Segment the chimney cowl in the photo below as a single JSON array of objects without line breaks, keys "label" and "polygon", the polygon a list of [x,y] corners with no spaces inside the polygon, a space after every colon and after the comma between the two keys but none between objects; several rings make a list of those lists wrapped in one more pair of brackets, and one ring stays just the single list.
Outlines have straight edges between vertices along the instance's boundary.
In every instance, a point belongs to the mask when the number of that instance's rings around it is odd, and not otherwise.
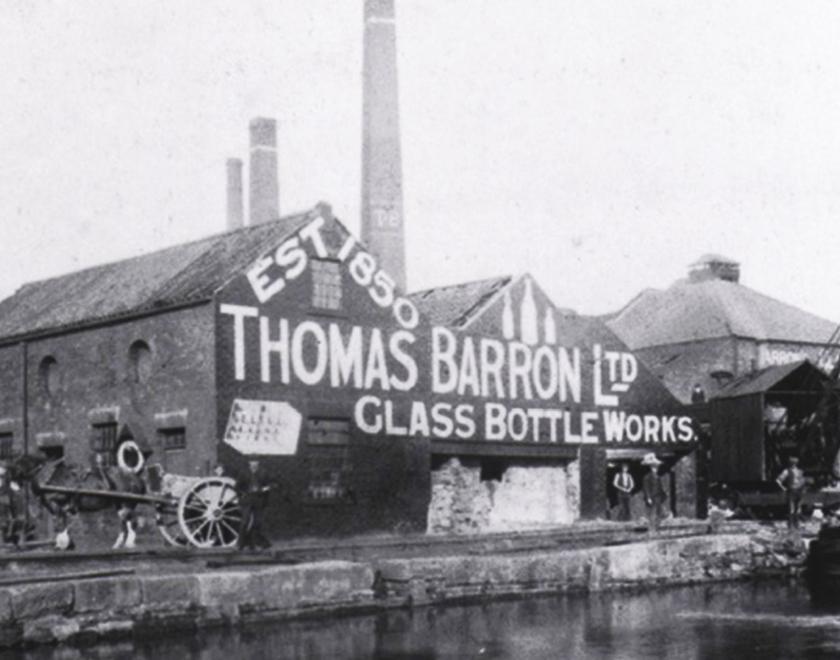
[{"label": "chimney cowl", "polygon": [[395,18],[395,13],[394,0],[365,0],[365,5],[364,14],[366,18],[384,18],[391,19]]},{"label": "chimney cowl", "polygon": [[738,283],[740,278],[740,263],[733,259],[717,254],[704,254],[696,261],[689,266],[689,281],[695,283],[713,280],[720,280]]}]

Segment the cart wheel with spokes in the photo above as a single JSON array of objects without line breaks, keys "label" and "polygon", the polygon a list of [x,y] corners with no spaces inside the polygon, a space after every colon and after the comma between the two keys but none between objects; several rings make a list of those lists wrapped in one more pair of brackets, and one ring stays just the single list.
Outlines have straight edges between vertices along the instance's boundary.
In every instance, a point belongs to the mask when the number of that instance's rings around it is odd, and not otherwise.
[{"label": "cart wheel with spokes", "polygon": [[234,487],[235,483],[232,479],[224,477],[208,477],[198,481],[181,496],[177,510],[179,525],[186,541],[193,546],[204,548],[215,547],[234,547],[238,540],[241,515],[238,495]]}]

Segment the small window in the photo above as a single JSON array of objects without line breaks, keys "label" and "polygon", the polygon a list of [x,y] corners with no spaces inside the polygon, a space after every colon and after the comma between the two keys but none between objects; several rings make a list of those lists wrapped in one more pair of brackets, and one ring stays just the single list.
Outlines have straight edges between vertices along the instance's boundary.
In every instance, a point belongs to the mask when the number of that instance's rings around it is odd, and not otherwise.
[{"label": "small window", "polygon": [[117,423],[105,423],[92,425],[91,444],[94,461],[98,461],[103,466],[111,466],[116,465],[117,433]]},{"label": "small window", "polygon": [[47,356],[42,359],[39,368],[39,380],[41,389],[44,395],[48,397],[52,397],[56,395],[61,387],[59,366],[57,360],[52,356]]},{"label": "small window", "polygon": [[14,437],[12,432],[5,432],[0,434],[0,459],[8,459],[12,458],[14,445]]},{"label": "small window", "polygon": [[174,428],[158,429],[158,436],[160,440],[160,444],[163,449],[167,451],[186,450],[186,437],[185,428],[181,427]]},{"label": "small window", "polygon": [[349,457],[350,425],[349,420],[309,419],[307,426],[307,443],[306,454],[308,478],[307,495],[314,500],[331,500],[343,498],[347,493],[347,485],[351,470]]},{"label": "small window", "polygon": [[342,306],[342,287],[340,266],[337,261],[318,259],[313,259],[311,264],[312,280],[312,305],[317,308],[329,310],[340,310]]},{"label": "small window", "polygon": [[152,370],[152,352],[150,347],[145,341],[139,340],[133,343],[129,350],[129,377],[131,382],[143,384],[147,382],[151,376]]}]

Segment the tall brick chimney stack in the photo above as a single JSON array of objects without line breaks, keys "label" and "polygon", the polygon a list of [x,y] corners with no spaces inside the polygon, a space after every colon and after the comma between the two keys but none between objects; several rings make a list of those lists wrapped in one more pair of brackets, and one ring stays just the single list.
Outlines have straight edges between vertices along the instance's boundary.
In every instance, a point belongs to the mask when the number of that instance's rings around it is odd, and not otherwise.
[{"label": "tall brick chimney stack", "polygon": [[396,282],[401,289],[406,289],[405,247],[403,217],[402,181],[394,0],[365,0],[364,13],[363,102],[363,140],[361,232],[362,241],[374,254],[383,268]]},{"label": "tall brick chimney stack", "polygon": [[279,217],[279,193],[277,155],[276,120],[269,118],[253,118],[250,123],[249,215],[251,225],[274,220]]},{"label": "tall brick chimney stack", "polygon": [[230,158],[226,160],[227,178],[227,230],[238,229],[244,225],[243,198],[243,180],[242,176],[243,166],[242,160],[238,158]]}]

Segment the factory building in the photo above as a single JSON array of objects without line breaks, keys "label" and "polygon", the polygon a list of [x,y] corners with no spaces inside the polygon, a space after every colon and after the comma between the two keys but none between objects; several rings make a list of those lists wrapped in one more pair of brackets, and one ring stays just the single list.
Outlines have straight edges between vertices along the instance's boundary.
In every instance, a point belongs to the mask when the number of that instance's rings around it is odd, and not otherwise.
[{"label": "factory building", "polygon": [[676,512],[692,515],[694,431],[682,408],[600,321],[558,311],[530,275],[406,294],[323,204],[306,213],[253,225],[147,255],[27,285],[0,304],[0,439],[6,452],[38,449],[74,464],[114,463],[121,442],[133,440],[170,473],[206,475],[218,461],[235,475],[250,456],[259,456],[281,487],[273,496],[269,525],[274,535],[405,530],[455,531],[521,528],[608,515],[608,465],[623,460],[638,463],[645,452],[654,451],[668,462]]},{"label": "factory building", "polygon": [[643,291],[607,320],[609,326],[682,403],[701,403],[712,398],[735,378],[772,366],[791,363],[806,359],[825,368],[837,355],[831,348],[831,339],[837,324],[756,291],[740,283],[740,266],[734,259],[708,253],[692,264],[687,278],[679,280],[664,290],[648,289]]}]

